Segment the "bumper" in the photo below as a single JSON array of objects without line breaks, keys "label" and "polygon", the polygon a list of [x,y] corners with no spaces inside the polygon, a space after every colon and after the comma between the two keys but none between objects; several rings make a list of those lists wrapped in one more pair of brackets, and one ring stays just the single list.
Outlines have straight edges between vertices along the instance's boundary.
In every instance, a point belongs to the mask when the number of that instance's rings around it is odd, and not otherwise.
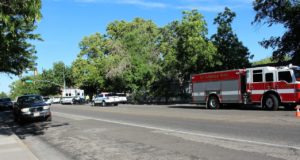
[{"label": "bumper", "polygon": [[72,101],[63,101],[60,103],[65,104],[72,104],[73,103],[73,99]]},{"label": "bumper", "polygon": [[20,114],[20,118],[25,119],[34,119],[45,118],[51,116],[51,111],[43,111],[39,112],[28,112],[22,113]]}]

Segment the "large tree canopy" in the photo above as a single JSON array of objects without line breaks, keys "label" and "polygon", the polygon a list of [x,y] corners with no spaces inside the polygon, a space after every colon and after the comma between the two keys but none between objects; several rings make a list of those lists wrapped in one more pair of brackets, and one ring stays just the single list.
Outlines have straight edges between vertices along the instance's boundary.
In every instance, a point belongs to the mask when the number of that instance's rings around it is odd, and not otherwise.
[{"label": "large tree canopy", "polygon": [[271,47],[271,48],[275,49],[273,53],[273,58],[279,62],[285,60],[285,56],[291,57],[294,64],[300,64],[300,5],[300,0],[256,0],[253,4],[254,6],[254,10],[257,12],[255,18],[254,23],[263,23],[268,24],[269,27],[275,24],[282,24],[287,31],[280,37],[272,37],[268,40],[264,40],[260,43],[263,47],[267,48]]},{"label": "large tree canopy", "polygon": [[41,0],[1,0],[0,3],[0,66],[0,72],[9,73],[17,75],[21,74],[24,71],[29,68],[33,68],[35,64],[35,55],[36,51],[33,45],[29,43],[29,40],[33,40],[40,39],[38,34],[34,34],[33,32],[36,28],[36,21],[41,18],[40,8],[41,9]]},{"label": "large tree canopy", "polygon": [[211,39],[217,48],[218,52],[218,54],[215,59],[221,62],[217,64],[216,69],[217,70],[226,70],[230,69],[241,68],[250,66],[249,58],[250,58],[254,57],[249,53],[248,48],[247,48],[243,45],[241,41],[239,41],[237,36],[233,31],[231,25],[232,22],[236,15],[236,14],[226,7],[224,11],[224,12],[218,14],[218,15],[214,20],[214,24],[218,24],[217,33],[213,35]]},{"label": "large tree canopy", "polygon": [[190,79],[190,77],[192,74],[204,72],[212,70],[216,63],[217,62],[213,60],[216,55],[216,49],[214,45],[206,38],[208,31],[206,23],[203,16],[196,10],[190,11],[184,11],[183,16],[181,21],[174,21],[169,24],[161,29],[161,34],[159,40],[160,49],[162,58],[160,62],[161,69],[160,69],[158,74],[159,80],[153,85],[153,89],[158,95],[162,95],[166,97],[171,96],[175,96],[179,94],[184,95],[186,85]]}]

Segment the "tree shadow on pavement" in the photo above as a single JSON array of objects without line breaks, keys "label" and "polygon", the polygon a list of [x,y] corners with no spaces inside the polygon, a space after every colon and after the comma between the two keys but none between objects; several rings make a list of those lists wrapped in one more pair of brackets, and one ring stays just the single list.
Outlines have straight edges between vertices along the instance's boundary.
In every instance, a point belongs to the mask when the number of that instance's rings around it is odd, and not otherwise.
[{"label": "tree shadow on pavement", "polygon": [[10,114],[10,111],[6,111],[4,112],[0,112],[0,135],[9,136],[13,134],[13,133],[9,124],[11,123],[11,122],[7,116]]},{"label": "tree shadow on pavement", "polygon": [[27,121],[23,123],[18,123],[14,121],[14,118],[12,113],[10,112],[6,112],[4,113],[0,113],[0,135],[7,135],[16,134],[20,139],[24,139],[28,136],[35,136],[44,135],[49,128],[60,127],[65,126],[70,124],[68,123],[60,123],[43,121],[39,120],[35,120]]}]

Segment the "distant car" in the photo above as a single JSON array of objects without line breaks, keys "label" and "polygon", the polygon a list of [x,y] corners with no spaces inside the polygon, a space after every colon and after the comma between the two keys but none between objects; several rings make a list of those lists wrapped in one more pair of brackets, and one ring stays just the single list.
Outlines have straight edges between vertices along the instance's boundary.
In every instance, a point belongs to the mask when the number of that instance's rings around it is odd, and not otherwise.
[{"label": "distant car", "polygon": [[118,96],[114,95],[116,94],[107,93],[103,93],[98,95],[93,99],[92,106],[94,106],[98,105],[105,106],[109,104],[117,106],[119,102],[119,100]]},{"label": "distant car", "polygon": [[44,100],[46,104],[51,105],[53,101],[50,97],[43,97],[43,101]]},{"label": "distant car", "polygon": [[116,93],[116,95],[117,95],[119,99],[119,103],[127,103],[127,97],[125,93]]},{"label": "distant car", "polygon": [[18,97],[16,104],[15,104],[13,109],[14,117],[15,121],[21,122],[21,123],[27,120],[34,119],[42,119],[46,121],[51,121],[52,119],[52,117],[50,109],[50,105],[46,104],[43,99],[42,96],[38,95],[26,95]]},{"label": "distant car", "polygon": [[1,98],[0,101],[0,110],[11,110],[13,107],[13,103],[10,98]]},{"label": "distant car", "polygon": [[85,99],[81,97],[77,96],[73,98],[73,104],[84,104],[85,103]]},{"label": "distant car", "polygon": [[73,104],[74,102],[74,98],[72,97],[63,97],[61,101],[61,104]]},{"label": "distant car", "polygon": [[61,103],[61,97],[53,97],[53,99],[52,103],[56,104],[57,103]]}]

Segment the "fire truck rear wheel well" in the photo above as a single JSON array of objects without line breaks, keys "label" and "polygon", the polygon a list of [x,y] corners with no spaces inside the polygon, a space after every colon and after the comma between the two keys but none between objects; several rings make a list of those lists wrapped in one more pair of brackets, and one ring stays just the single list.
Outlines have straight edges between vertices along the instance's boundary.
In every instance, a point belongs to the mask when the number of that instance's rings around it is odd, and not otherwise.
[{"label": "fire truck rear wheel well", "polygon": [[219,101],[220,103],[220,99],[218,95],[214,93],[211,94],[210,93],[207,100],[211,97],[213,96],[217,98]]}]

